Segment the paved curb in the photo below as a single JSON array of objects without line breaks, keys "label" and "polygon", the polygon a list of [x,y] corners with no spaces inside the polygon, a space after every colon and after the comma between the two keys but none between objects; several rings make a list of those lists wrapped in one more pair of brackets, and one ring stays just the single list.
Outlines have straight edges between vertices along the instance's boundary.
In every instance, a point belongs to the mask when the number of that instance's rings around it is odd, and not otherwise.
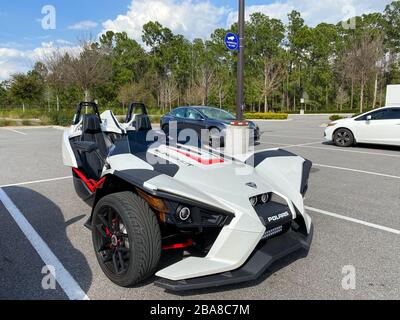
[{"label": "paved curb", "polygon": [[260,122],[290,122],[294,120],[295,119],[280,120],[276,119],[278,120],[273,120],[257,119],[248,119],[249,121]]}]

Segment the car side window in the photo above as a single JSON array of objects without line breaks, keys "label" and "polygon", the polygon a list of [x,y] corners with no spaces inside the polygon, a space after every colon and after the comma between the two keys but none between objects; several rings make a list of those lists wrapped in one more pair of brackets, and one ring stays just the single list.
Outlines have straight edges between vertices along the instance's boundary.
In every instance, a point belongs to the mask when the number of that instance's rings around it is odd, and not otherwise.
[{"label": "car side window", "polygon": [[388,111],[385,115],[385,120],[400,120],[400,108],[391,108],[393,109],[388,109]]},{"label": "car side window", "polygon": [[187,114],[187,118],[191,120],[202,120],[203,118],[201,114],[196,110],[192,109],[188,109]]},{"label": "car side window", "polygon": [[375,113],[371,114],[372,116],[372,120],[395,120],[400,119],[400,108],[389,108],[387,109],[378,111]]},{"label": "car side window", "polygon": [[371,113],[372,120],[384,120],[387,116],[388,110],[382,110],[375,112]]},{"label": "car side window", "polygon": [[360,116],[355,119],[355,121],[366,121],[368,116],[372,115],[372,113],[367,113],[369,114],[366,114],[362,116]]},{"label": "car side window", "polygon": [[367,114],[356,119],[358,121],[367,121],[369,116],[371,116],[371,120],[386,120],[390,109],[383,109],[385,110],[374,111],[376,112],[371,112]]},{"label": "car side window", "polygon": [[183,108],[179,108],[181,109],[178,109],[173,112],[173,116],[179,118],[186,118],[186,112],[187,114],[186,110],[188,109]]}]

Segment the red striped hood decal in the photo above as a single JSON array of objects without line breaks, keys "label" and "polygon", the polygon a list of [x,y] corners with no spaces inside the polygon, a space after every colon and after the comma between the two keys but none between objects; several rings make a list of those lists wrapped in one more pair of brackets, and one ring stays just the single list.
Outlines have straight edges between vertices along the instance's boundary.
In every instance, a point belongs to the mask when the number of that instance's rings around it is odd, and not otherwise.
[{"label": "red striped hood decal", "polygon": [[[210,165],[222,163],[226,162],[223,160],[225,159],[215,157],[209,158],[203,158],[202,156],[193,154],[189,151],[169,147],[169,149],[187,157],[203,165]],[[214,155],[210,154],[208,155],[212,156]]]}]

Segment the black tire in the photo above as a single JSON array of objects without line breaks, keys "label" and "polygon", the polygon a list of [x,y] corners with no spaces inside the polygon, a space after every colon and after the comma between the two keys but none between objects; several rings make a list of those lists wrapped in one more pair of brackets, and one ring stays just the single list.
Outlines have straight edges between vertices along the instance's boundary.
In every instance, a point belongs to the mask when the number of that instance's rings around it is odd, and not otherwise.
[{"label": "black tire", "polygon": [[334,133],[334,142],[336,146],[341,147],[349,147],[354,145],[355,141],[353,133],[350,130],[343,128],[339,129]]},{"label": "black tire", "polygon": [[162,130],[165,134],[167,137],[169,134],[169,125],[167,124],[163,126],[162,129]]},{"label": "black tire", "polygon": [[[103,271],[110,280],[119,286],[126,287],[132,286],[144,281],[154,273],[160,260],[161,252],[161,234],[159,225],[155,214],[143,199],[131,192],[123,192],[106,196],[99,201],[94,210],[92,222],[92,238],[96,256],[100,266]],[[113,242],[118,242],[114,248]],[[112,229],[108,228],[112,224]]]}]

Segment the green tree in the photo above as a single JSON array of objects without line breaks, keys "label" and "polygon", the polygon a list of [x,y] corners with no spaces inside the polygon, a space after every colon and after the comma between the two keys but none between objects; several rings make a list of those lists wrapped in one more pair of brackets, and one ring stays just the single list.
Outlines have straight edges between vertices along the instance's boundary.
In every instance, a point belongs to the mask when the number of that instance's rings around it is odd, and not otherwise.
[{"label": "green tree", "polygon": [[[302,95],[303,81],[306,77],[306,60],[310,42],[310,28],[306,25],[304,20],[299,12],[293,10],[288,16],[289,22],[287,28],[287,36],[288,62],[287,66],[288,70],[286,82],[286,99],[289,104],[290,100],[290,96],[292,96],[293,105],[293,109],[296,109],[300,95]],[[288,103],[287,107],[289,107]]]},{"label": "green tree", "polygon": [[6,105],[7,97],[7,91],[5,87],[5,83],[3,82],[1,82],[0,85],[0,106],[4,106]]},{"label": "green tree", "polygon": [[391,4],[387,5],[384,11],[383,17],[384,29],[386,36],[385,41],[390,50],[396,53],[400,53],[400,40],[399,36],[400,26],[400,1],[393,1]]},{"label": "green tree", "polygon": [[285,68],[282,59],[282,46],[285,35],[285,28],[282,22],[276,19],[271,19],[265,15],[260,13],[256,13],[251,15],[247,30],[248,39],[247,44],[248,49],[247,54],[248,63],[247,64],[249,78],[252,79],[253,87],[259,93],[259,97],[264,100],[264,112],[268,112],[268,98],[273,92],[279,88],[285,73]]},{"label": "green tree", "polygon": [[44,86],[39,74],[35,71],[31,71],[26,74],[16,74],[12,76],[10,91],[11,98],[16,100],[18,103],[22,103],[23,111],[25,111],[25,107],[26,105],[39,102],[43,94]]},{"label": "green tree", "polygon": [[107,55],[109,51],[95,43],[89,40],[84,40],[81,44],[81,50],[79,56],[71,56],[66,54],[63,61],[64,75],[67,84],[79,87],[83,92],[85,101],[91,101],[91,94],[94,91],[95,87],[103,84],[110,78],[110,69],[111,69]]}]

